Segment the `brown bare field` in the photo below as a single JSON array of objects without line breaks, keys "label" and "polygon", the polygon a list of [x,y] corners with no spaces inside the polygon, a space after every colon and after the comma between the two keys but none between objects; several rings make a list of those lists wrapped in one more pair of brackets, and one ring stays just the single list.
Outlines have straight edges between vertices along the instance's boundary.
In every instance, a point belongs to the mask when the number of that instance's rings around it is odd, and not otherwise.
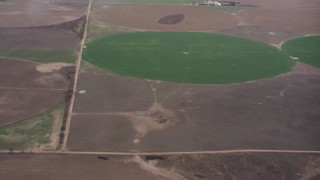
[{"label": "brown bare field", "polygon": [[27,1],[9,3],[11,2],[1,2],[0,11],[0,27],[32,27],[52,25],[74,20],[77,19],[83,15],[85,11],[86,4],[79,4],[75,6],[66,5],[62,3],[38,2],[35,0],[29,0]]},{"label": "brown bare field", "polygon": [[36,64],[24,61],[20,61],[11,59],[1,58],[0,61],[0,99],[0,126],[26,119],[34,116],[44,111],[62,101],[65,95],[65,92],[68,87],[68,83],[62,75],[56,70],[56,71],[44,73],[37,70],[38,64]]},{"label": "brown bare field", "polygon": [[[84,94],[77,94],[74,110],[75,113],[79,112],[83,113],[92,112],[96,113],[103,112],[118,112],[139,110],[143,110],[151,106],[152,102],[150,99],[153,99],[153,95],[152,91],[145,91],[151,88],[149,83],[133,78],[127,77],[120,78],[116,75],[109,74],[107,81],[103,76],[93,76],[85,74],[80,74],[78,84],[78,90],[84,90],[88,91]],[[104,101],[108,99],[113,101]],[[124,84],[127,88],[123,88]],[[96,105],[92,106],[92,103]]]},{"label": "brown bare field", "polygon": [[252,25],[247,25],[243,26],[238,26],[218,32],[226,35],[230,35],[237,36],[249,39],[258,40],[266,43],[278,45],[276,46],[280,47],[279,44],[289,39],[295,38],[296,37],[301,35],[296,33],[290,32],[284,32],[275,30],[267,29],[258,26]]},{"label": "brown bare field", "polygon": [[[204,31],[202,30],[215,31],[230,28],[237,25],[239,23],[237,19],[233,16],[225,12],[219,11],[213,11],[209,9],[204,9],[187,6],[183,6],[151,5],[113,5],[106,8],[102,8],[92,12],[91,17],[102,22],[115,25],[129,27],[134,28],[151,30],[168,31]],[[182,14],[185,16],[184,20],[177,24],[162,24],[158,22],[161,18],[173,14]]]},{"label": "brown bare field", "polygon": [[42,65],[38,64],[32,63],[26,61],[22,61],[11,59],[5,58],[1,58],[1,68],[0,75],[1,73],[0,85],[1,87],[14,88],[46,88],[65,89],[68,87],[67,82],[61,74],[55,73],[42,73],[36,69]]},{"label": "brown bare field", "polygon": [[[273,1],[262,2],[254,0],[250,1],[239,1],[243,4],[256,5],[257,7],[244,8],[234,12],[222,11],[216,8],[203,8],[181,5],[111,5],[99,9],[92,12],[91,18],[99,21],[103,23],[110,24],[122,27],[127,27],[144,30],[167,31],[211,31],[231,35],[254,39],[268,43],[274,44],[278,44],[291,38],[308,34],[316,34],[320,33],[318,17],[320,17],[320,12],[315,7],[319,7],[320,3],[313,1],[308,2],[297,0],[292,2],[287,0],[278,2]],[[162,24],[158,22],[160,19],[174,14],[182,14],[186,17],[183,21],[177,24]]]},{"label": "brown bare field", "polygon": [[78,44],[79,39],[76,34],[67,29],[45,28],[0,28],[0,38],[1,40],[0,45],[0,49],[3,50],[36,49],[34,50],[42,49],[59,50],[63,51],[74,50],[78,48]]},{"label": "brown bare field", "polygon": [[270,31],[288,32],[304,34],[316,34],[320,33],[320,22],[317,20],[320,16],[320,11],[317,9],[299,9],[277,8],[257,8],[249,10],[240,12],[238,15],[244,22],[258,26],[262,28],[267,29]]},{"label": "brown bare field", "polygon": [[[133,139],[135,135],[135,131],[132,124],[125,116],[107,115],[90,115],[80,114],[72,117],[72,123],[69,136],[68,137],[68,142],[71,142],[69,146],[68,145],[68,150],[84,150],[88,151],[95,150],[106,150],[106,146],[110,146],[115,151],[123,151],[126,149],[130,149],[134,146]],[[118,143],[112,143],[116,141]]]},{"label": "brown bare field", "polygon": [[180,174],[187,179],[243,179],[252,180],[259,179],[263,180],[278,179],[302,179],[315,180],[320,178],[320,169],[319,167],[320,159],[319,155],[304,154],[262,153],[257,154],[255,153],[236,153],[238,154],[212,155],[201,155],[179,156],[172,156],[164,157],[164,160],[157,160],[157,167],[169,169],[175,166],[175,172]]},{"label": "brown bare field", "polygon": [[311,154],[295,154],[273,153],[237,153],[234,154],[196,155],[162,156],[140,156],[142,157],[122,156],[92,155],[64,155],[26,154],[0,154],[0,175],[3,179],[10,180],[38,180],[46,179],[50,180],[61,179],[69,179],[86,180],[90,179],[101,180],[105,179],[116,180],[127,180],[128,178],[134,180],[147,180],[151,179],[158,180],[211,179],[246,179],[250,180],[259,179],[263,180],[276,179],[302,179],[315,180],[320,178],[320,170],[318,165],[320,161],[319,155]]},{"label": "brown bare field", "polygon": [[0,126],[1,126],[28,119],[52,107],[62,101],[65,95],[64,92],[59,92],[55,91],[51,92],[42,92],[38,90],[4,90],[0,88],[0,94],[1,92],[0,101]]},{"label": "brown bare field", "polygon": [[148,180],[152,179],[157,180],[165,180],[166,178],[154,174],[140,167],[141,166],[132,160],[134,158],[118,157],[110,158],[110,160],[99,159],[98,156],[90,155],[38,155],[29,155],[0,155],[0,174],[1,178],[8,180],[41,180],[45,179],[50,180],[65,179],[90,180],[88,179],[101,180],[109,179],[112,180],[127,180],[128,178],[134,180]]},{"label": "brown bare field", "polygon": [[263,7],[274,8],[282,7],[283,8],[287,7],[288,8],[315,8],[319,7],[320,4],[318,0],[270,0],[266,1],[254,0],[237,0],[237,2],[239,2],[242,4],[247,4],[259,6]]},{"label": "brown bare field", "polygon": [[[293,71],[287,74],[253,82],[224,85],[203,85],[181,84],[158,81],[139,80],[134,78],[117,76],[107,73],[92,74],[88,73],[81,73],[78,88],[88,91],[84,94],[78,94],[74,108],[74,112],[68,144],[69,150],[84,151],[114,151],[137,152],[189,151],[214,150],[253,148],[258,149],[283,149],[306,150],[319,150],[318,138],[320,125],[318,119],[320,119],[319,106],[318,102],[320,98],[319,70],[311,67],[298,64]],[[125,141],[118,140],[124,136]]]},{"label": "brown bare field", "polygon": [[84,16],[87,3],[71,3],[54,1],[56,2],[45,2],[37,0],[27,0],[22,2],[20,1],[7,1],[1,2],[0,11],[0,50],[50,50],[73,51],[78,49],[79,40],[82,36],[81,27],[84,21],[83,16]]}]

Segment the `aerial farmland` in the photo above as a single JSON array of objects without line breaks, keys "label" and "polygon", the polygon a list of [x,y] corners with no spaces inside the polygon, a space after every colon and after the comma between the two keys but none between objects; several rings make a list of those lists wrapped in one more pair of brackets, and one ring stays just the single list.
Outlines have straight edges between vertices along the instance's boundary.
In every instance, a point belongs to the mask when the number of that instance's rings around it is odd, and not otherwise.
[{"label": "aerial farmland", "polygon": [[50,1],[30,0],[1,0],[0,8],[0,179],[14,180],[23,179],[106,179],[114,180],[127,179],[140,180],[157,179],[162,180],[211,179],[320,179],[320,2],[316,0],[277,0],[262,1],[256,0],[216,1],[178,0],[54,0]]}]

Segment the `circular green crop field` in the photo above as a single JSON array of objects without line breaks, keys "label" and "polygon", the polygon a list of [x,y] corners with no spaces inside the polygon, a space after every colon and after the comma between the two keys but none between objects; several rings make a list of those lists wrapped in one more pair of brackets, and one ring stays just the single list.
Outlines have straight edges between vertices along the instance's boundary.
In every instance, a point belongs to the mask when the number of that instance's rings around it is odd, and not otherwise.
[{"label": "circular green crop field", "polygon": [[84,58],[91,63],[98,66],[119,74],[133,76],[141,78],[186,83],[206,83],[204,84],[216,83],[215,84],[240,82],[259,79],[274,76],[289,71],[295,63],[281,51],[276,48],[269,45],[254,41],[239,38],[207,33],[173,32],[140,32],[109,36],[96,40],[87,44],[84,50]]},{"label": "circular green crop field", "polygon": [[316,67],[320,67],[320,36],[306,36],[308,37],[303,37],[290,40],[283,44],[282,49],[293,58],[298,58],[298,60],[302,62]]}]

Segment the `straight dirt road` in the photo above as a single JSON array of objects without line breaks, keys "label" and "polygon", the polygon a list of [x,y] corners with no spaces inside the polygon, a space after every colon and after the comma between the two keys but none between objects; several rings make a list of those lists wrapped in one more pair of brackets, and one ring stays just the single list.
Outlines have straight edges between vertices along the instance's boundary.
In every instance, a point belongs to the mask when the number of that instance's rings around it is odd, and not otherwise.
[{"label": "straight dirt road", "polygon": [[73,92],[70,101],[67,118],[66,124],[66,128],[64,134],[64,138],[63,143],[61,149],[62,151],[66,151],[66,146],[68,138],[68,136],[70,128],[72,114],[75,98],[77,90],[77,85],[79,74],[82,57],[82,54],[87,34],[88,25],[92,0],[90,0],[88,6],[88,8],[86,14],[86,20],[85,22],[83,36],[80,44],[80,48],[78,53],[77,55],[76,66],[76,70],[74,79]]}]

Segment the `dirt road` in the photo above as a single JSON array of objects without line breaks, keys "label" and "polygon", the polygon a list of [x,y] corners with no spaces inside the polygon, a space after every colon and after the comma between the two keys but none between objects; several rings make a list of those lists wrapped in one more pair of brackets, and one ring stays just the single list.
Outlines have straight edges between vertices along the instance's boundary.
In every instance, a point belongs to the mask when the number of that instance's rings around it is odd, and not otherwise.
[{"label": "dirt road", "polygon": [[87,10],[86,19],[84,29],[83,37],[81,41],[79,51],[77,55],[76,65],[76,69],[74,81],[73,91],[68,111],[68,115],[66,125],[66,129],[64,133],[64,138],[61,150],[64,151],[66,146],[69,132],[71,121],[71,119],[73,108],[74,103],[77,90],[77,85],[80,68],[81,63],[82,55],[83,50],[85,41],[87,34],[88,23],[89,19],[92,0],[90,0]]}]

